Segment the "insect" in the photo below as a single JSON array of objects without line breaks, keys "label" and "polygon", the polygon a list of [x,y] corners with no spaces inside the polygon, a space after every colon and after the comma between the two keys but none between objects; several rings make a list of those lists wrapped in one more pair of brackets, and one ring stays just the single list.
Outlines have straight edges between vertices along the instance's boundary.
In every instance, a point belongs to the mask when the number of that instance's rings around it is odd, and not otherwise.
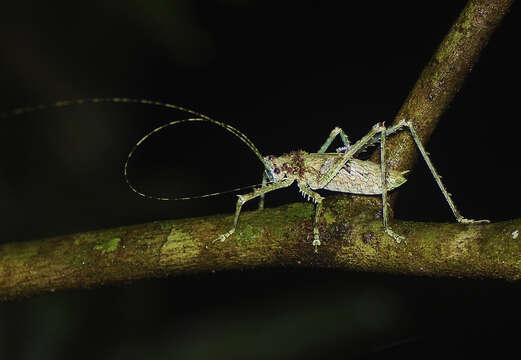
[{"label": "insect", "polygon": [[[263,158],[265,169],[265,176],[271,183],[244,195],[239,195],[237,203],[233,226],[228,232],[218,237],[215,241],[223,241],[235,232],[242,205],[253,198],[260,197],[269,192],[289,186],[295,182],[303,196],[315,203],[315,209],[313,235],[313,245],[316,251],[321,244],[318,225],[322,207],[323,197],[313,190],[324,189],[340,192],[364,195],[381,195],[383,210],[383,228],[385,232],[399,243],[405,238],[395,232],[388,226],[387,192],[392,190],[404,184],[407,180],[402,176],[409,171],[402,172],[391,170],[387,171],[385,164],[385,145],[387,136],[391,135],[399,131],[408,130],[458,222],[463,224],[482,223],[488,223],[490,220],[474,220],[465,218],[460,214],[435,169],[411,123],[404,119],[387,129],[383,123],[376,123],[367,134],[355,143],[351,145],[345,132],[339,127],[334,128],[322,146],[317,153],[309,153],[302,151],[297,151],[275,157],[270,155]],[[380,164],[365,160],[356,159],[355,156],[366,148],[380,142]],[[325,153],[328,148],[338,135],[345,145],[335,153]]]},{"label": "insect", "polygon": [[[224,241],[236,231],[242,207],[249,200],[260,198],[259,209],[263,208],[265,194],[291,185],[296,183],[302,195],[316,205],[313,222],[313,244],[315,253],[321,244],[319,229],[319,221],[322,210],[323,197],[314,190],[324,189],[339,192],[363,195],[382,195],[383,231],[399,243],[406,238],[392,231],[388,223],[387,193],[406,183],[405,172],[386,169],[385,154],[386,138],[400,131],[408,131],[414,141],[457,221],[463,224],[486,223],[490,220],[475,220],[464,218],[459,212],[442,182],[410,121],[403,119],[396,124],[386,128],[385,123],[377,123],[359,140],[351,144],[345,132],[336,126],[316,153],[310,153],[300,150],[277,156],[263,156],[248,137],[234,127],[187,108],[161,102],[143,99],[117,98],[92,98],[59,102],[49,105],[41,105],[37,107],[17,109],[8,113],[0,114],[0,118],[13,115],[17,115],[53,107],[60,107],[90,103],[135,103],[160,107],[185,112],[196,117],[170,122],[154,129],[141,138],[130,151],[125,162],[123,170],[124,177],[131,190],[142,197],[160,200],[186,200],[217,195],[223,192],[187,197],[168,198],[148,195],[135,188],[129,180],[127,171],[129,162],[137,148],[152,135],[167,127],[186,122],[209,122],[225,129],[237,137],[252,150],[264,166],[262,186],[246,194],[238,195],[233,223],[231,229],[212,241]],[[356,159],[357,155],[368,147],[380,144],[380,164],[371,161]],[[334,152],[326,152],[333,141],[338,135],[345,146]],[[227,192],[243,189],[239,188]]]}]

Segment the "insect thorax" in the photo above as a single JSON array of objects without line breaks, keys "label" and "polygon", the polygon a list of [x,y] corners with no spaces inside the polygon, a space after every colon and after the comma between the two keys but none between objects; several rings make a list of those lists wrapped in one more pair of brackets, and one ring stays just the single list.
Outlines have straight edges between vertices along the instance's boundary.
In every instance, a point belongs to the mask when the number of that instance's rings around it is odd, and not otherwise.
[{"label": "insect thorax", "polygon": [[305,178],[307,171],[305,164],[305,159],[309,154],[300,150],[277,156],[271,155],[264,157],[266,169],[271,181],[277,182],[285,179],[292,178],[301,180]]}]

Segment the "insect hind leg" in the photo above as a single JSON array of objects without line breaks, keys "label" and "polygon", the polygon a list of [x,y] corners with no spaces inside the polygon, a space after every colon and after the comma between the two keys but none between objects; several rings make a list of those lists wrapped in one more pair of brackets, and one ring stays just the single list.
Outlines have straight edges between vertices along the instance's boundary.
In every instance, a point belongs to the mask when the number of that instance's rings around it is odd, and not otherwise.
[{"label": "insect hind leg", "polygon": [[414,141],[423,158],[442,193],[450,207],[453,214],[458,222],[463,224],[484,223],[488,223],[491,221],[484,219],[480,220],[476,220],[464,218],[461,214],[457,209],[451,197],[451,195],[446,189],[441,180],[441,176],[439,176],[422,144],[420,139],[411,123],[407,119],[402,119],[395,125],[387,129],[386,134],[388,135],[406,128],[410,134]]},{"label": "insect hind leg", "polygon": [[386,233],[394,239],[399,243],[406,238],[397,234],[388,226],[387,191],[387,167],[385,159],[385,146],[387,134],[386,129],[384,124],[382,122],[380,129],[380,167],[381,177],[382,199],[383,218],[383,222],[384,232]]}]

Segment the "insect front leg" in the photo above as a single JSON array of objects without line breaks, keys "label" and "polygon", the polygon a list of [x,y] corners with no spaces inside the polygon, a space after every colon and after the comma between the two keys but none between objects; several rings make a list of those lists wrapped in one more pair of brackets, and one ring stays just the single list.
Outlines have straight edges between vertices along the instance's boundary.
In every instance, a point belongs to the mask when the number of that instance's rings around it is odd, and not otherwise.
[{"label": "insect front leg", "polygon": [[[265,194],[261,194],[263,195],[260,195],[259,200],[258,210],[263,210],[264,208],[264,204]],[[263,189],[266,185],[268,180],[266,171],[263,171],[263,175],[261,185]]]},{"label": "insect front leg", "polygon": [[339,127],[335,127],[331,132],[330,134],[324,143],[318,151],[318,153],[325,153],[327,149],[338,135],[340,136],[343,143],[347,150],[350,146],[350,143],[348,138],[344,131]]},{"label": "insect front leg", "polygon": [[294,181],[294,179],[289,179],[278,182],[270,184],[255,190],[251,193],[242,195],[238,195],[238,199],[236,205],[235,218],[234,216],[233,227],[229,231],[221,235],[217,238],[212,241],[212,243],[225,240],[234,233],[237,227],[239,216],[243,205],[248,201],[255,198],[263,195],[269,192],[282,188],[290,186]]},{"label": "insect front leg", "polygon": [[322,201],[324,198],[316,192],[312,191],[310,187],[306,184],[302,182],[296,182],[302,194],[306,199],[311,198],[315,205],[314,227],[313,229],[314,239],[312,244],[315,248],[315,253],[318,253],[318,248],[321,244],[319,235],[318,222],[322,209]]},{"label": "insect front leg", "polygon": [[427,153],[424,148],[422,143],[410,121],[403,119],[398,122],[398,124],[391,127],[387,130],[387,134],[392,133],[401,130],[404,128],[408,129],[422,156],[436,182],[449,205],[456,219],[460,223],[466,224],[479,223],[489,223],[490,221],[485,219],[479,220],[468,219],[463,217],[457,209],[452,199],[451,200],[451,195],[446,189],[442,182],[440,177],[434,167]]}]

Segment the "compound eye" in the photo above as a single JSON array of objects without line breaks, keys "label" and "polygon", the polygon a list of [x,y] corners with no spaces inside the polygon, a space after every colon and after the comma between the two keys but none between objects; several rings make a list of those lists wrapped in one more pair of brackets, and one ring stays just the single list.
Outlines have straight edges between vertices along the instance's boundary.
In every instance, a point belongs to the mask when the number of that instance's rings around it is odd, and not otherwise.
[{"label": "compound eye", "polygon": [[275,174],[279,174],[280,173],[280,169],[278,168],[274,168],[274,172]]}]

